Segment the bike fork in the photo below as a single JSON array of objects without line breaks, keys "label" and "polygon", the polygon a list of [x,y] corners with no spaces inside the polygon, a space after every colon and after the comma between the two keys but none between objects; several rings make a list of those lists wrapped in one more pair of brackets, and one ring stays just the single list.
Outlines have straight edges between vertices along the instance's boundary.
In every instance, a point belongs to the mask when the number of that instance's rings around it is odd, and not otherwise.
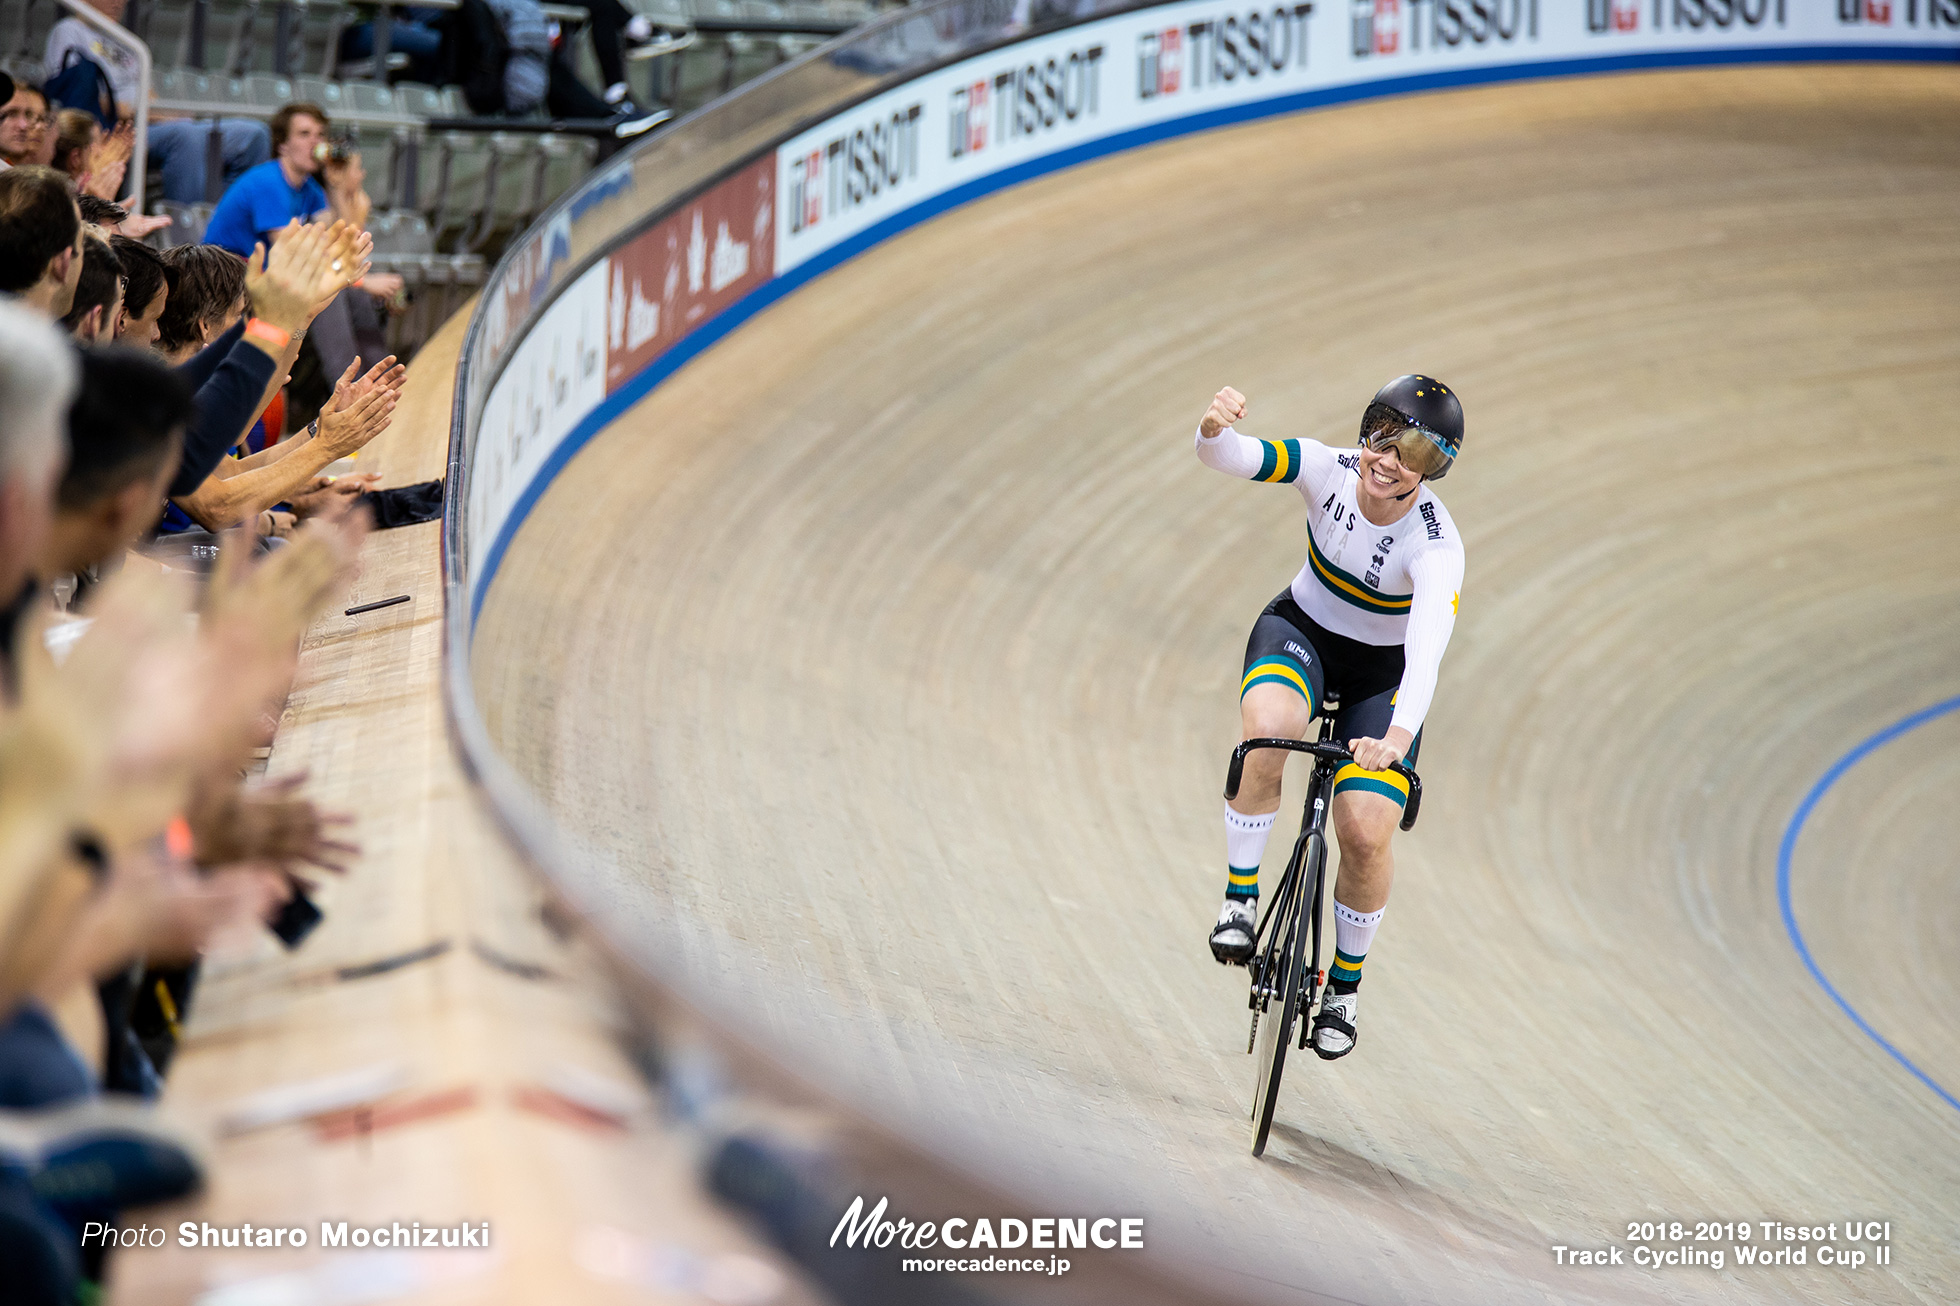
[{"label": "bike fork", "polygon": [[[1298,838],[1264,924],[1255,939],[1255,952],[1246,965],[1253,972],[1249,1005],[1252,1013],[1247,1048],[1248,1055],[1255,1051],[1260,1020],[1269,1000],[1284,993],[1284,957],[1290,954],[1292,941],[1288,927],[1300,928],[1295,900],[1301,892],[1304,855],[1310,831],[1304,828]],[[1270,926],[1272,934],[1267,938],[1265,926]]]}]

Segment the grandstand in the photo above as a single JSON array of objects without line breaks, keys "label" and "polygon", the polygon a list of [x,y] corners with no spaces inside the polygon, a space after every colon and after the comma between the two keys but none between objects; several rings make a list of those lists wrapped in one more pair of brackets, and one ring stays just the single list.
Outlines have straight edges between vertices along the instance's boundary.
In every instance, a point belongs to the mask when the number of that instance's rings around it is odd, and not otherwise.
[{"label": "grandstand", "polygon": [[[332,115],[334,136],[360,151],[367,166],[376,270],[400,274],[409,289],[411,308],[391,325],[391,344],[406,357],[474,294],[503,246],[622,143],[604,120],[554,121],[544,117],[484,117],[472,114],[461,87],[409,81],[409,57],[391,48],[395,17],[407,3],[357,4],[328,0],[130,0],[124,26],[148,46],[152,60],[151,114],[212,122],[211,159],[219,158],[219,118],[268,118],[287,102],[315,102]],[[656,115],[676,118],[872,17],[885,0],[636,0],[628,7],[652,21],[655,37],[627,51],[633,101]],[[59,0],[10,0],[0,8],[0,69],[29,82],[41,81],[48,30],[70,10]],[[166,246],[198,242],[223,187],[220,168],[208,167],[205,197],[189,204],[166,201],[153,175],[145,209],[173,218],[155,242]],[[583,6],[542,4],[588,84],[600,84]],[[343,58],[344,35],[371,20],[373,53],[357,59]],[[456,11],[461,0],[425,0],[415,9]]]}]

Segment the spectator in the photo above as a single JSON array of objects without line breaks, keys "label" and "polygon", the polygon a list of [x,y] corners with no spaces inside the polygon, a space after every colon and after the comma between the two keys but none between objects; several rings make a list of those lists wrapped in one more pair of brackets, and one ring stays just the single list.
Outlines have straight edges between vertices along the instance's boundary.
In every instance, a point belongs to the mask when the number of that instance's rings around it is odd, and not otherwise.
[{"label": "spectator", "polygon": [[[445,63],[443,55],[445,8],[411,7],[397,10],[391,25],[390,50],[409,57],[408,79],[417,82],[441,86]],[[342,32],[339,45],[339,58],[343,63],[371,58],[373,53],[373,23],[369,21],[350,26]],[[346,78],[359,76],[355,71],[343,68],[337,75]]]},{"label": "spectator", "polygon": [[[19,681],[13,652],[21,624],[36,596],[29,571],[49,528],[52,491],[61,466],[60,421],[75,384],[73,356],[52,326],[16,304],[0,303],[0,705],[14,699]],[[61,1223],[34,1194],[28,1180],[11,1166],[0,1165],[0,1264],[6,1265],[9,1291],[33,1303],[71,1300],[80,1272],[79,1258]],[[72,1066],[84,1089],[87,1082],[43,1008],[19,1009],[9,1000],[0,1011],[0,1082],[42,1073],[39,1054],[44,1050],[57,1054],[50,1078],[56,1081]],[[16,922],[45,874],[44,854],[18,853],[0,871],[0,937],[17,937]],[[52,828],[46,813],[9,813],[5,825],[10,844],[22,834],[21,817],[38,815]],[[59,829],[45,828],[39,842],[44,849],[54,845]],[[0,809],[7,791],[0,787]]]},{"label": "spectator", "polygon": [[[134,351],[82,354],[86,388],[74,405],[76,354],[42,317],[22,306],[0,303],[0,595],[0,694],[0,1114],[0,1297],[13,1304],[73,1306],[85,1268],[76,1252],[82,1219],[114,1220],[123,1207],[180,1195],[200,1177],[195,1153],[150,1113],[102,1100],[91,1068],[58,1018],[102,976],[128,971],[132,960],[189,961],[227,921],[261,918],[284,895],[284,875],[230,864],[200,875],[181,854],[151,852],[173,812],[213,807],[201,794],[229,789],[261,716],[289,682],[295,645],[306,620],[347,574],[360,529],[311,527],[270,565],[214,574],[197,634],[190,634],[178,594],[127,570],[91,601],[93,623],[58,668],[19,634],[36,589],[30,574],[112,556],[151,513],[189,407],[188,387]],[[331,867],[348,847],[320,839],[321,817],[280,792],[259,807],[281,829],[275,841],[246,839],[255,821],[235,822],[222,850],[281,863],[297,857]],[[106,1154],[98,1142],[111,1126],[120,1144]],[[66,472],[61,437],[63,411],[69,415]]]},{"label": "spectator", "polygon": [[[63,467],[61,421],[77,384],[72,353],[50,322],[38,320],[18,305],[0,302],[0,703],[12,698],[17,677],[12,656],[18,623],[34,593],[29,574],[50,526],[53,489]],[[0,926],[9,899],[0,884]],[[0,185],[16,173],[0,174]]]},{"label": "spectator", "polygon": [[[183,365],[194,377],[224,346],[231,350],[200,390],[200,426],[187,441],[185,462],[170,490],[174,505],[195,525],[214,531],[260,516],[293,494],[307,491],[325,466],[358,450],[388,425],[405,371],[389,356],[361,376],[356,358],[343,372],[315,426],[255,455],[237,460],[223,460],[223,451],[239,442],[272,395],[271,381],[290,367],[305,329],[365,268],[365,242],[343,223],[330,226],[293,227],[281,234],[269,254],[257,252],[245,279],[255,317],[248,328],[235,327]],[[192,277],[186,271],[164,315],[168,337],[178,297],[190,302]],[[240,368],[244,361],[257,362],[260,371],[248,374]],[[245,350],[257,351],[261,358],[252,361]]]},{"label": "spectator", "polygon": [[11,99],[0,106],[0,158],[9,166],[51,163],[53,154],[52,121],[46,96],[39,88],[23,82],[15,82]]},{"label": "spectator", "polygon": [[226,190],[206,226],[205,240],[243,258],[250,255],[255,245],[272,242],[294,218],[305,224],[330,208],[329,196],[317,178],[322,164],[315,152],[326,143],[329,124],[325,112],[313,104],[286,104],[272,117],[270,127],[274,157],[244,173]]},{"label": "spectator", "polygon": [[[364,189],[365,173],[358,152],[339,154],[329,145],[330,119],[316,104],[294,103],[281,107],[270,121],[276,157],[250,171],[228,190],[207,224],[206,240],[245,257],[256,244],[272,244],[292,219],[307,222],[328,211],[358,231],[366,231],[372,205]],[[391,299],[402,287],[402,277],[378,274],[364,279],[363,288],[376,298]]]},{"label": "spectator", "polygon": [[124,280],[123,309],[115,325],[114,335],[118,343],[147,349],[153,347],[158,337],[158,323],[168,303],[171,270],[156,251],[142,242],[120,234],[112,237],[110,243],[123,268]]},{"label": "spectator", "polygon": [[631,105],[624,114],[579,80],[564,49],[553,42],[550,25],[537,0],[488,0],[509,48],[503,79],[504,112],[520,116],[544,108],[552,118],[600,119],[617,121],[628,135],[641,121],[650,128],[652,119],[631,120]]},{"label": "spectator", "polygon": [[164,264],[175,273],[169,297],[159,321],[157,347],[169,363],[182,364],[225,335],[241,320],[245,307],[245,260],[213,244],[177,246],[163,253]]},{"label": "spectator", "polygon": [[607,86],[601,97],[615,112],[633,112],[625,67],[627,41],[637,47],[651,42],[655,33],[651,20],[644,15],[630,12],[620,0],[572,0],[573,6],[584,8],[589,16],[589,28],[597,61]]},{"label": "spectator", "polygon": [[[176,473],[192,397],[188,382],[150,353],[121,348],[83,351],[81,389],[68,415],[68,460],[56,493],[57,511],[37,568],[44,582],[69,574],[88,582],[99,567],[119,557],[156,522],[165,490]],[[356,847],[334,837],[333,827],[350,818],[323,812],[295,792],[299,777],[247,792],[231,774],[201,781],[186,812],[194,840],[192,859],[208,871],[250,861],[277,866],[280,876],[301,883],[310,866],[340,872]],[[155,1085],[175,1046],[170,1028],[187,1013],[196,981],[196,965],[175,965],[185,959],[153,955],[143,983],[132,987],[125,972],[101,987],[109,1034],[104,1086],[137,1093]],[[148,1013],[157,981],[170,986],[177,1019],[144,1022],[143,1039],[131,1024],[132,1011]],[[98,953],[104,966],[121,960],[113,945]]]},{"label": "spectator", "polygon": [[[316,104],[296,103],[283,106],[271,120],[276,157],[241,177],[220,202],[207,227],[205,239],[239,254],[248,254],[255,244],[273,242],[293,218],[304,222],[325,210],[363,232],[372,208],[363,186],[365,175],[358,152],[337,155],[329,144],[330,119]],[[330,394],[333,379],[361,357],[374,358],[387,351],[382,304],[392,304],[403,290],[403,279],[397,274],[372,274],[357,284],[364,294],[343,296],[324,310],[300,357],[288,398],[295,423],[307,421]]]},{"label": "spectator", "polygon": [[88,194],[82,194],[78,198],[82,221],[102,228],[111,235],[121,235],[136,240],[144,240],[150,233],[171,226],[171,219],[165,215],[132,216],[119,204]]},{"label": "spectator", "polygon": [[[152,113],[148,126],[148,166],[162,179],[164,198],[175,203],[197,203],[207,199],[206,156],[212,123],[190,119],[176,119]],[[139,87],[139,66],[135,52],[103,36],[79,18],[69,16],[52,26],[44,64],[50,79],[74,59],[88,59],[100,67],[115,95],[117,113],[124,119],[132,118]],[[253,118],[220,118],[215,125],[222,138],[223,181],[228,183],[269,157],[269,139],[265,125]],[[85,0],[90,6],[120,24],[128,0]]]},{"label": "spectator", "polygon": [[192,414],[192,390],[188,382],[151,353],[124,348],[83,351],[81,388],[68,414],[68,455],[56,493],[56,513],[36,570],[42,579],[86,572],[122,554],[154,525],[181,453],[183,431]]},{"label": "spectator", "polygon": [[0,172],[0,291],[13,295],[53,320],[68,313],[83,269],[82,225],[72,187],[65,176],[50,168],[29,165]]},{"label": "spectator", "polygon": [[106,342],[113,338],[116,323],[121,315],[124,299],[121,263],[97,227],[85,227],[82,274],[78,280],[70,311],[61,318],[62,325],[79,344],[87,345]]},{"label": "spectator", "polygon": [[69,175],[80,195],[112,200],[121,189],[131,146],[131,131],[120,128],[113,134],[105,134],[97,120],[85,110],[64,108],[55,115],[54,166]]}]

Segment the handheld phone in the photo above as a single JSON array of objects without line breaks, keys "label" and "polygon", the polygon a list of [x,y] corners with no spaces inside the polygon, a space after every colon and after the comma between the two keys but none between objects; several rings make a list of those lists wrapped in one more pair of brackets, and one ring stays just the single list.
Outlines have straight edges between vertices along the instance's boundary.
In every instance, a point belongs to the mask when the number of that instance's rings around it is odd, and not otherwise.
[{"label": "handheld phone", "polygon": [[296,884],[292,895],[269,925],[269,929],[289,949],[296,949],[304,939],[324,918],[324,913],[310,898],[302,887]]}]

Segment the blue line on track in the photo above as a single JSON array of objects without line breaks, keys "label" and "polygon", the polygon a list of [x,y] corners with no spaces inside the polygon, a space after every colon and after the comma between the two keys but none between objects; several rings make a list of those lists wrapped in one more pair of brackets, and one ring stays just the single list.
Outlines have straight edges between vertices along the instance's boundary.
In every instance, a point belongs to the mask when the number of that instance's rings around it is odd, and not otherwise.
[{"label": "blue line on track", "polygon": [[1873,734],[1837,760],[1804,797],[1785,830],[1778,853],[1777,890],[1783,923],[1796,951],[1813,978],[1856,1025],[1910,1073],[1956,1110],[1960,1110],[1960,1101],[1872,1027],[1824,975],[1811,954],[1795,918],[1791,898],[1791,880],[1794,851],[1805,822],[1830,788],[1860,761],[1883,746],[1921,726],[1960,709],[1960,696],[1925,708]]}]

